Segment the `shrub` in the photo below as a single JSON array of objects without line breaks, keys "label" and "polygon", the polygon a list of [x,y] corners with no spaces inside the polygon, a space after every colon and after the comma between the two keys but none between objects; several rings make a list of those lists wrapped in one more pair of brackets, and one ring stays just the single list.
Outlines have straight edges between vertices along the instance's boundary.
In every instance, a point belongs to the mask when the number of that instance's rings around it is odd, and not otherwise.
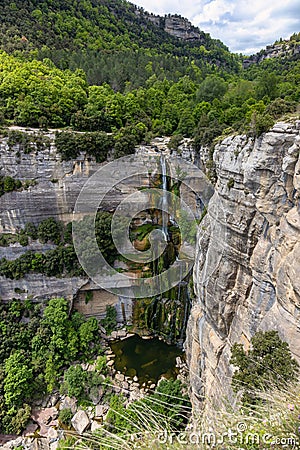
[{"label": "shrub", "polygon": [[114,142],[113,137],[104,132],[99,131],[95,132],[84,133],[64,132],[56,132],[55,142],[58,152],[61,154],[62,160],[66,160],[75,159],[79,156],[80,152],[84,152],[91,156],[95,157],[95,158],[98,163],[103,162],[107,159],[108,152],[112,149]]},{"label": "shrub", "polygon": [[34,240],[37,239],[37,229],[35,225],[33,223],[29,222],[25,224],[24,230],[25,234],[30,237]]},{"label": "shrub", "polygon": [[69,427],[70,425],[71,427],[71,420],[73,416],[73,414],[70,408],[63,408],[59,413],[59,421],[63,424]]},{"label": "shrub", "polygon": [[268,131],[274,124],[274,119],[267,113],[260,113],[256,111],[255,110],[252,114],[251,118],[250,127],[250,135],[255,136],[253,137],[258,137],[263,133]]},{"label": "shrub", "polygon": [[95,366],[96,371],[100,372],[101,374],[106,375],[107,371],[107,360],[106,356],[98,356],[96,363],[96,368]]},{"label": "shrub", "polygon": [[235,343],[232,348],[232,353],[230,363],[239,368],[233,374],[232,383],[233,388],[236,392],[242,389],[243,395],[243,404],[254,404],[258,401],[254,392],[257,390],[264,390],[271,387],[282,388],[288,383],[296,380],[299,369],[299,365],[292,357],[288,344],[281,340],[277,331],[260,332],[254,335],[251,341],[251,349],[247,352],[244,350],[242,345]]},{"label": "shrub", "polygon": [[108,335],[117,327],[117,312],[114,306],[107,305],[106,308],[106,314],[105,318],[101,320],[101,324],[105,329]]},{"label": "shrub", "polygon": [[9,176],[5,176],[5,177],[0,176],[0,196],[6,193],[14,191],[22,188],[22,183],[20,180],[16,179],[13,178]]},{"label": "shrub", "polygon": [[178,150],[178,148],[181,144],[183,140],[183,138],[182,134],[176,134],[178,135],[173,135],[170,139],[169,143],[167,145],[168,148],[172,150]]},{"label": "shrub", "polygon": [[37,232],[38,239],[43,243],[50,241],[58,245],[61,239],[61,229],[60,224],[55,221],[56,220],[50,217],[44,220],[39,224]]},{"label": "shrub", "polygon": [[28,238],[29,237],[24,234],[20,234],[19,236],[19,240],[18,238],[20,244],[23,246],[27,246],[29,242]]}]

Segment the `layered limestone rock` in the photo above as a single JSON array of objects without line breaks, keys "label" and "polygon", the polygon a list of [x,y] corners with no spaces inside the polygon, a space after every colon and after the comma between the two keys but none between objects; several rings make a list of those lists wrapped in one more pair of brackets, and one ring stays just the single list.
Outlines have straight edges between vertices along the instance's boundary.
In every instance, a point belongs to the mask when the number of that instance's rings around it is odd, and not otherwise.
[{"label": "layered limestone rock", "polygon": [[189,41],[190,40],[195,40],[203,42],[205,41],[204,34],[199,31],[199,28],[193,26],[190,21],[184,18],[177,16],[170,15],[165,17],[165,31],[171,35],[181,39]]},{"label": "layered limestone rock", "polygon": [[56,297],[63,297],[72,300],[83,285],[87,284],[87,279],[76,277],[68,277],[62,278],[50,277],[40,274],[27,274],[24,278],[12,280],[2,276],[0,276],[0,300],[6,302],[14,298],[24,300],[29,298],[34,302],[41,302],[41,301]]},{"label": "layered limestone rock", "polygon": [[243,61],[243,67],[246,68],[253,64],[258,64],[266,59],[275,58],[281,58],[298,59],[300,56],[300,46],[298,42],[294,41],[283,41],[283,42],[271,45],[269,45],[258,53],[251,56]]},{"label": "layered limestone rock", "polygon": [[206,43],[206,37],[204,32],[200,31],[198,27],[193,26],[189,20],[178,15],[173,15],[169,14],[164,16],[162,16],[146,13],[141,9],[137,9],[136,12],[137,15],[141,15],[148,20],[158,27],[162,28],[166,32],[171,35],[183,40],[188,41],[200,41],[200,43]]},{"label": "layered limestone rock", "polygon": [[278,330],[282,339],[288,342],[295,358],[300,362],[300,208],[299,200],[300,185],[300,123],[277,123],[271,131],[254,140],[245,136],[229,137],[215,147],[214,159],[218,178],[214,195],[209,204],[207,215],[200,225],[194,275],[194,282],[197,299],[193,307],[188,325],[186,347],[190,373],[192,398],[195,408],[202,407],[203,395],[208,400],[220,403],[224,398],[234,401],[230,385],[233,368],[229,363],[231,346],[235,342],[243,343],[245,348],[249,347],[251,337],[259,330]]},{"label": "layered limestone rock", "polygon": [[[55,146],[55,129],[44,134],[50,141],[50,148],[43,150],[33,150],[26,154],[19,143],[9,148],[7,137],[0,140],[0,176],[10,176],[23,182],[29,181],[34,183],[26,189],[6,193],[1,197],[0,208],[0,232],[14,232],[29,222],[37,224],[45,218],[52,217],[65,223],[70,222],[74,219],[73,211],[78,195],[86,182],[103,164],[96,163],[95,159],[83,152],[75,159],[67,161],[62,161],[61,156]],[[114,188],[118,173],[111,173],[108,179],[101,179],[101,187],[104,192],[109,191],[100,208],[110,211],[114,210],[123,198],[137,189],[141,184],[140,179],[134,179],[129,183],[127,179],[125,184],[120,183]],[[16,130],[28,133],[34,133],[40,130],[31,129],[27,130],[19,127],[12,127]]]}]

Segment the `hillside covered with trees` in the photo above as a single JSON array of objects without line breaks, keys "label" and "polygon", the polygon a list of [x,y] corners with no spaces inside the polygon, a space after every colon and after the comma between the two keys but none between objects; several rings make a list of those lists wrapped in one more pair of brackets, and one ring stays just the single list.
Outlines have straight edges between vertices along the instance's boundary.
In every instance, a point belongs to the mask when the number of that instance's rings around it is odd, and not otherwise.
[{"label": "hillside covered with trees", "polygon": [[243,69],[241,58],[229,52],[223,44],[197,29],[197,38],[186,40],[167,33],[164,26],[167,17],[155,18],[141,8],[122,0],[112,2],[108,0],[76,2],[69,0],[63,2],[22,0],[17,2],[2,1],[0,7],[1,29],[0,76],[0,124],[5,125],[13,124],[38,127],[69,127],[81,131],[117,132],[124,144],[130,147],[151,136],[176,134],[194,138],[197,146],[211,143],[219,135],[235,131],[248,132],[256,135],[269,128],[274,120],[286,113],[292,113],[296,111],[300,96],[299,83],[299,59],[277,58]]},{"label": "hillside covered with trees", "polygon": [[236,71],[238,67],[238,58],[230,53],[224,44],[211,38],[208,34],[198,30],[198,39],[187,42],[167,33],[164,28],[166,18],[161,17],[159,24],[153,23],[149,14],[129,2],[121,0],[103,0],[78,2],[73,0],[49,1],[22,0],[15,2],[4,0],[0,6],[1,28],[0,37],[1,47],[4,51],[21,53],[29,58],[49,58],[60,68],[81,68],[85,70],[89,83],[96,84],[107,82],[115,89],[124,89],[126,81],[130,81],[135,87],[142,85],[153,71],[157,76],[161,74],[172,80],[176,80],[191,70],[192,60],[205,71],[210,70],[209,66],[214,65]]}]

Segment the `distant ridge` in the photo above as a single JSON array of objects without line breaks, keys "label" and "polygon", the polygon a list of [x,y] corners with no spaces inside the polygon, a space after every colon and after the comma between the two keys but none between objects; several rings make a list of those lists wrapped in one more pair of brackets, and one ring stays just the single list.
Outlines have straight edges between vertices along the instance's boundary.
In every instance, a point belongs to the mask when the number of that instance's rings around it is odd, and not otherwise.
[{"label": "distant ridge", "polygon": [[273,44],[268,46],[257,53],[251,56],[243,61],[243,67],[246,68],[253,64],[258,64],[267,59],[276,58],[288,58],[294,60],[300,58],[300,33],[295,33],[287,40],[283,40],[281,39]]}]

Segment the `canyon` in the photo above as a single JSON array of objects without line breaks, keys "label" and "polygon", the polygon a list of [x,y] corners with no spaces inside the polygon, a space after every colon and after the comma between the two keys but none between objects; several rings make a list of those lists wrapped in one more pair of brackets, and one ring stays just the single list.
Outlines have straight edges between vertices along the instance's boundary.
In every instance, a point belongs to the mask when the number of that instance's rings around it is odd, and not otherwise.
[{"label": "canyon", "polygon": [[[195,411],[211,404],[227,400],[234,403],[230,382],[234,368],[229,364],[231,346],[236,341],[249,348],[251,337],[259,330],[278,330],[281,338],[289,343],[293,355],[300,363],[300,281],[299,274],[300,252],[300,209],[299,200],[300,178],[300,120],[286,122],[279,122],[268,132],[257,138],[241,135],[228,136],[215,145],[213,156],[217,179],[213,194],[207,204],[207,213],[199,225],[193,277],[195,294],[187,326],[185,348],[189,368],[190,392]],[[51,142],[50,149],[25,154],[19,146],[8,150],[6,137],[1,139],[1,175],[11,176],[22,180],[34,180],[36,184],[25,190],[6,193],[1,197],[0,212],[0,233],[14,233],[28,222],[37,223],[44,218],[53,217],[66,223],[72,220],[75,201],[85,182],[101,165],[83,153],[75,160],[61,161],[54,144],[54,130],[46,134]],[[120,304],[117,308],[120,322],[124,311],[120,299],[94,286],[88,277],[58,278],[29,273],[22,279],[11,280],[1,277],[0,297],[5,301],[13,297],[23,299],[29,296],[39,303],[58,295],[72,300],[87,316],[95,314],[100,319],[105,312],[105,305]],[[197,155],[187,140],[179,150],[182,157],[195,163],[205,171],[209,153],[204,146]],[[111,190],[106,200],[106,210],[111,211],[122,198],[132,193],[139,186],[133,183],[129,188]],[[161,138],[151,143],[149,149],[158,155],[165,154],[170,165],[177,152],[171,152],[167,147],[168,140]],[[29,248],[15,244],[0,249],[2,258],[14,259]],[[93,291],[93,301],[85,302],[85,291]],[[132,315],[131,305],[125,307],[129,323]],[[39,245],[38,251],[47,251],[49,244]],[[196,196],[191,201],[196,205]],[[146,151],[140,147],[137,151]]]}]

